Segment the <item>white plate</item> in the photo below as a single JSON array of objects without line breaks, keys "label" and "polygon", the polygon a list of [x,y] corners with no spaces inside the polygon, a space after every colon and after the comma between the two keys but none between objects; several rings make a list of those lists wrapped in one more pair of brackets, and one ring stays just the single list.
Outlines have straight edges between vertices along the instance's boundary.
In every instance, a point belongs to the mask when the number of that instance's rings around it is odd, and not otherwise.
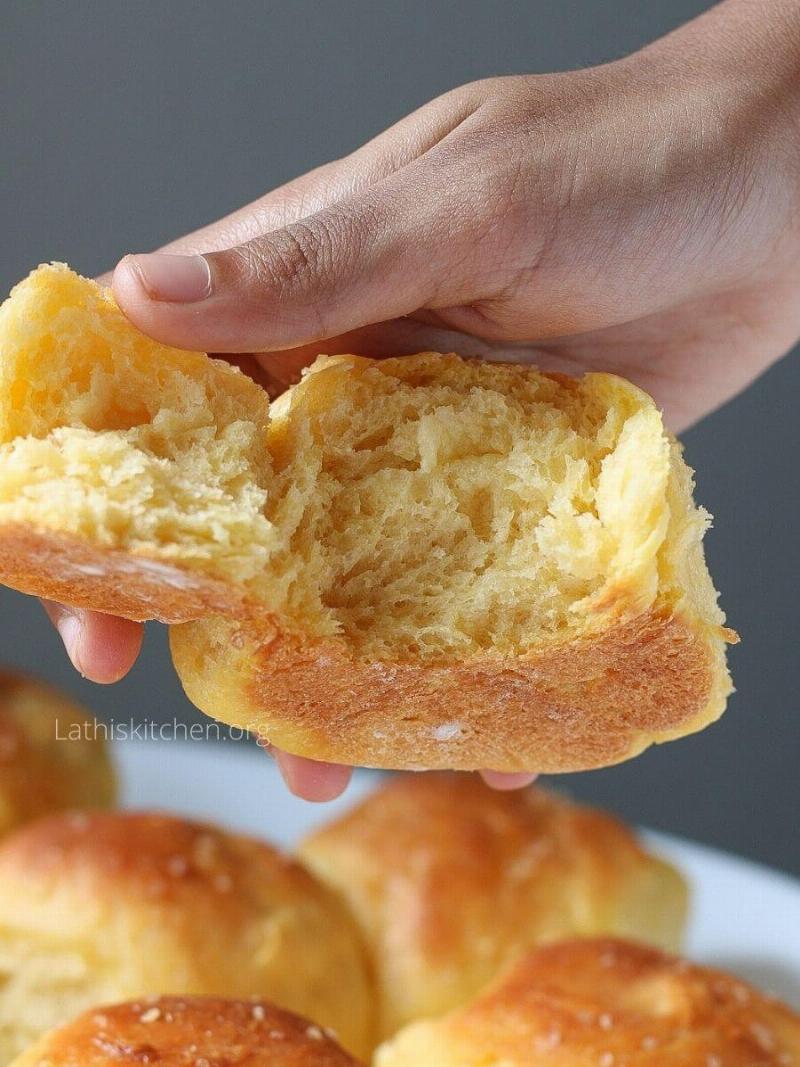
[{"label": "white plate", "polygon": [[[359,772],[346,796],[328,805],[312,805],[291,796],[284,787],[271,760],[253,748],[226,743],[199,743],[149,740],[117,742],[114,752],[123,777],[124,803],[130,807],[162,809],[212,821],[264,837],[289,848],[307,831],[351,805],[375,785],[375,773]],[[693,892],[693,912],[687,950],[693,959],[729,970],[800,1007],[800,884],[789,876],[709,848],[655,833],[647,833],[650,842],[689,876]]]}]

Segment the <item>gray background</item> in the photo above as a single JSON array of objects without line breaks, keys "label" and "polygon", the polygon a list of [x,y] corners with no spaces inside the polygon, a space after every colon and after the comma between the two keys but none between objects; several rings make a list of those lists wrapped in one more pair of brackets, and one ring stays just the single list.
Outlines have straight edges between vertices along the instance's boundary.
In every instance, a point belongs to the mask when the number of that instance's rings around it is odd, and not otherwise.
[{"label": "gray background", "polygon": [[[0,81],[3,121],[0,172],[0,286],[3,290],[43,259],[65,259],[87,275],[110,267],[123,252],[148,249],[248,201],[278,183],[352,148],[403,114],[450,87],[481,76],[575,67],[617,57],[709,6],[688,0],[512,0],[408,0],[192,3],[108,2],[5,2],[0,33]],[[688,458],[697,469],[699,498],[716,516],[707,551],[730,621],[744,637],[732,658],[738,691],[721,723],[697,737],[665,746],[619,768],[572,777],[569,786],[580,796],[611,806],[632,819],[704,840],[800,873],[800,835],[797,828],[800,727],[794,599],[796,550],[800,518],[794,459],[800,442],[796,412],[800,368],[794,355],[783,361],[745,395],[686,435]],[[37,604],[5,590],[0,595],[0,660],[36,670],[70,689],[99,711],[120,718],[194,716],[172,673],[161,628],[150,627],[144,655],[128,679],[113,688],[94,687],[73,675]]]}]

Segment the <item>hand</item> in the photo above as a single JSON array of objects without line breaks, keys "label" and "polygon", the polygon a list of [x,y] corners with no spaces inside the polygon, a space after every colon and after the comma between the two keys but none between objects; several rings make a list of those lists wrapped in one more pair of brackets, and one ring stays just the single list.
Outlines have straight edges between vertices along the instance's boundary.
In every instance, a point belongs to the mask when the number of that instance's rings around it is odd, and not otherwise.
[{"label": "hand", "polygon": [[[533,363],[572,374],[598,368],[621,373],[654,395],[674,429],[681,429],[733,396],[787,350],[800,335],[798,190],[800,3],[774,2],[767,17],[761,4],[729,0],[685,28],[623,61],[571,74],[493,79],[466,86],[435,100],[351,155],[320,168],[156,254],[125,257],[114,274],[114,291],[123,310],[141,330],[169,344],[229,355],[246,364],[271,392],[280,392],[319,351],[393,355],[430,348]],[[134,625],[84,613],[60,624],[75,665],[100,681],[118,677],[135,658],[141,636]],[[290,788],[309,797],[325,798],[343,789],[349,772],[277,754]]]}]

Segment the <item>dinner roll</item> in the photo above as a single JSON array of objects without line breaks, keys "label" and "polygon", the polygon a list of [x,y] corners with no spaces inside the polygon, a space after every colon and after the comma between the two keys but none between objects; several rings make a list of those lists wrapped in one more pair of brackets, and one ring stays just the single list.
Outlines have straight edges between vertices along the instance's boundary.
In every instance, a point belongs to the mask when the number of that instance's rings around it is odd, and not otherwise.
[{"label": "dinner roll", "polygon": [[578,941],[541,948],[518,962],[510,972],[474,1002],[441,1019],[412,1024],[378,1052],[374,1067],[589,1067],[788,1067],[800,1063],[800,1017],[777,1001],[763,995],[729,975],[665,955],[656,950],[616,940]]},{"label": "dinner roll", "polygon": [[304,861],[345,898],[359,921],[372,952],[372,965],[377,987],[380,1037],[385,1037],[412,1019],[444,1013],[478,993],[509,961],[535,945],[565,937],[609,933],[633,937],[671,948],[679,947],[686,915],[687,893],[683,879],[674,868],[645,851],[625,826],[606,813],[577,805],[537,787],[508,793],[491,790],[473,775],[426,774],[398,776],[339,819],[311,835],[299,849]]},{"label": "dinner roll", "polygon": [[31,823],[0,844],[0,1062],[6,1063],[42,1033],[94,1004],[158,994],[208,994],[234,996],[260,995],[336,1030],[345,1046],[360,1053],[371,1044],[371,997],[360,936],[344,904],[299,864],[257,841],[165,815],[130,813],[59,814]]},{"label": "dinner roll", "polygon": [[698,730],[720,715],[731,687],[725,661],[726,630],[701,550],[708,517],[693,504],[691,473],[650,397],[613,374],[588,374],[580,379],[434,353],[381,361],[351,356],[324,358],[268,412],[266,394],[244,376],[198,353],[179,353],[141,337],[100,287],[58,266],[42,267],[16,289],[0,314],[0,578],[20,589],[134,617],[187,622],[172,631],[173,658],[188,695],[203,711],[254,731],[288,751],[321,760],[389,767],[562,771],[606,765],[635,755],[650,744]]},{"label": "dinner roll", "polygon": [[0,837],[22,823],[51,811],[74,807],[103,808],[111,805],[115,797],[115,776],[102,733],[93,717],[64,694],[41,681],[5,670],[0,670]]},{"label": "dinner roll", "polygon": [[93,1008],[56,1030],[50,1031],[14,1061],[12,1067],[140,1067],[144,1064],[157,1064],[161,1067],[358,1067],[357,1063],[320,1026],[259,999],[238,1000],[203,997],[162,997]]}]

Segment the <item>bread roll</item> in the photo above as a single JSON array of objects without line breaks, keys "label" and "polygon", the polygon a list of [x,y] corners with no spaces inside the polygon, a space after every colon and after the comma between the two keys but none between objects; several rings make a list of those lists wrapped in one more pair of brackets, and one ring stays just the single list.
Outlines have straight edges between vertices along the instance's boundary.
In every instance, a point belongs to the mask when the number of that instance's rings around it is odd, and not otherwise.
[{"label": "bread roll", "polygon": [[693,504],[691,474],[649,396],[612,374],[589,374],[580,379],[431,353],[380,362],[351,356],[323,359],[267,413],[266,395],[242,375],[202,355],[166,349],[140,336],[99,287],[59,266],[42,267],[16,289],[0,313],[0,578],[16,588],[138,618],[188,621],[172,631],[173,658],[188,695],[203,711],[257,732],[290,752],[320,759],[384,767],[567,771],[616,763],[655,743],[698,730],[722,714],[731,685],[725,662],[726,631],[701,549],[708,517]]},{"label": "bread roll", "polygon": [[378,1051],[374,1067],[570,1067],[789,1067],[800,1063],[800,1017],[785,1006],[728,975],[622,941],[572,941],[538,950],[517,963],[506,976],[471,1004],[441,1019],[413,1024]]},{"label": "bread roll", "polygon": [[321,1027],[261,1000],[236,1000],[199,997],[160,997],[91,1009],[70,1023],[48,1033],[14,1061],[12,1067],[137,1067],[143,1064],[157,1064],[161,1067],[347,1067],[359,1067]]},{"label": "bread roll", "polygon": [[27,821],[52,811],[75,807],[104,809],[113,803],[116,791],[114,771],[102,736],[93,717],[61,692],[38,680],[0,669],[0,837]]},{"label": "bread roll", "polygon": [[686,915],[687,890],[677,870],[645,851],[626,827],[606,813],[579,806],[537,787],[515,792],[494,792],[472,775],[427,774],[399,776],[342,817],[308,837],[299,850],[304,861],[343,896],[358,919],[370,947],[377,990],[380,1036],[385,1037],[415,1018],[440,1014],[472,998],[511,960],[535,945],[575,935],[615,934],[629,936],[671,948],[679,947]]},{"label": "bread roll", "polygon": [[360,1052],[370,1045],[372,1004],[363,949],[354,922],[342,903],[298,864],[263,843],[165,815],[123,813],[53,815],[26,826],[0,844],[0,1062],[6,1063],[45,1031],[93,1005],[155,994],[258,995],[310,1017],[316,1024],[336,1029],[344,1046]]},{"label": "bread roll", "polygon": [[154,344],[131,326],[114,304],[110,292],[58,264],[41,267],[15,288],[0,310],[0,578],[15,589],[135,619],[174,621],[238,609],[244,579],[265,563],[263,542],[270,537],[264,513],[267,473],[263,444],[268,415],[267,395],[245,375],[223,361]]}]

